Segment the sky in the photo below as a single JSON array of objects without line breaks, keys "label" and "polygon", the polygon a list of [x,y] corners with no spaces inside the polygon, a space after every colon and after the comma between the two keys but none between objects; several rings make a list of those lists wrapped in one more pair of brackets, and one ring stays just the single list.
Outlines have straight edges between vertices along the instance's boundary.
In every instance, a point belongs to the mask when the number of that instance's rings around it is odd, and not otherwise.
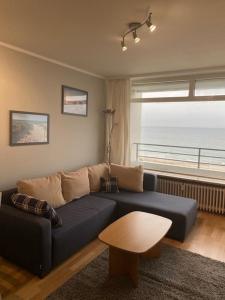
[{"label": "sky", "polygon": [[45,115],[27,114],[19,113],[13,113],[13,120],[22,120],[33,121],[46,122],[47,120],[47,116]]},{"label": "sky", "polygon": [[212,128],[225,128],[225,101],[206,101],[202,102],[200,101],[196,102],[181,102],[159,103],[142,103],[142,126],[147,127],[179,127]]}]

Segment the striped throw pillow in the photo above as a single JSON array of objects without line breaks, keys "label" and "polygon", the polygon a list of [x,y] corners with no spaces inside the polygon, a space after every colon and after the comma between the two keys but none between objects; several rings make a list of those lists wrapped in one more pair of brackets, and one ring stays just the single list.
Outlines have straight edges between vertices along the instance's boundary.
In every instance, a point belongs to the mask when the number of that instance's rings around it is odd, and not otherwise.
[{"label": "striped throw pillow", "polygon": [[115,193],[119,192],[117,180],[117,177],[109,177],[105,178],[101,177],[100,180],[100,191],[103,192],[111,193]]},{"label": "striped throw pillow", "polygon": [[17,208],[27,212],[39,216],[44,217],[50,220],[53,227],[58,227],[62,226],[62,221],[60,217],[54,209],[45,201],[39,200],[33,197],[26,195],[27,194],[16,193],[11,196],[11,200],[13,205]]}]

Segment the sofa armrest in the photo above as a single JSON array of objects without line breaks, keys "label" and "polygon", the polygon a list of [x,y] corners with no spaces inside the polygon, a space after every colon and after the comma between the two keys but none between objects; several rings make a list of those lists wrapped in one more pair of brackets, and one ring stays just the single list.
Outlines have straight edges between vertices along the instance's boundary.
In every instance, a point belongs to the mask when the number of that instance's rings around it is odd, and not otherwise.
[{"label": "sofa armrest", "polygon": [[144,173],[144,179],[143,186],[144,190],[155,191],[157,186],[157,175],[148,173]]},{"label": "sofa armrest", "polygon": [[51,254],[52,248],[51,225],[50,221],[44,218],[27,213],[8,205],[2,205],[0,208],[0,255],[9,260],[32,272],[34,274],[42,277],[50,271],[52,264],[52,259]]}]

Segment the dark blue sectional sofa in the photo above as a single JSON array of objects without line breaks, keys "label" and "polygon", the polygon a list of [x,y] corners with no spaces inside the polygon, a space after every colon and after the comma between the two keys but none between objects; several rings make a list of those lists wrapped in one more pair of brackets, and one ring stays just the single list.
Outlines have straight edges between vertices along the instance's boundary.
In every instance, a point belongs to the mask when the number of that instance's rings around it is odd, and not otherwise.
[{"label": "dark blue sectional sofa", "polygon": [[[100,232],[108,225],[118,218],[132,211],[142,211],[157,214],[172,220],[172,226],[167,235],[169,237],[176,240],[183,241],[191,229],[196,219],[197,211],[197,206],[196,201],[192,199],[173,196],[159,193],[155,191],[156,183],[156,176],[149,174],[144,174],[144,193],[138,193],[123,191],[114,194],[106,193],[96,193],[85,196],[77,200],[71,202],[57,209],[57,213],[62,217],[63,226],[56,229],[52,228],[49,220],[44,218],[26,213],[11,206],[10,198],[15,189],[3,192],[2,199],[2,205],[0,209],[0,256],[4,257],[41,277],[45,276],[52,269],[64,261],[85,245],[97,237]],[[151,236],[151,228],[146,228],[149,232]]]}]

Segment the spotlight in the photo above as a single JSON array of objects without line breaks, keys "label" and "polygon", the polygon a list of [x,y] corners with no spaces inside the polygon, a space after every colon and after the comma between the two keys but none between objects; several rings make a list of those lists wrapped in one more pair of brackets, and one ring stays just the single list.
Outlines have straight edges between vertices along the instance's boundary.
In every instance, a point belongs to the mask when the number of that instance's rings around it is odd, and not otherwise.
[{"label": "spotlight", "polygon": [[156,28],[156,27],[157,26],[152,24],[149,28],[151,32],[154,32]]},{"label": "spotlight", "polygon": [[136,31],[137,30],[133,31],[133,35],[134,41],[135,43],[139,43],[140,41],[140,39],[137,35]]},{"label": "spotlight", "polygon": [[152,24],[151,17],[152,13],[150,13],[148,19],[146,20],[146,24],[148,27],[150,31],[150,32],[154,32],[156,28],[156,25]]},{"label": "spotlight", "polygon": [[127,46],[125,44],[124,37],[123,40],[121,42],[122,51],[125,52],[127,50]]}]

